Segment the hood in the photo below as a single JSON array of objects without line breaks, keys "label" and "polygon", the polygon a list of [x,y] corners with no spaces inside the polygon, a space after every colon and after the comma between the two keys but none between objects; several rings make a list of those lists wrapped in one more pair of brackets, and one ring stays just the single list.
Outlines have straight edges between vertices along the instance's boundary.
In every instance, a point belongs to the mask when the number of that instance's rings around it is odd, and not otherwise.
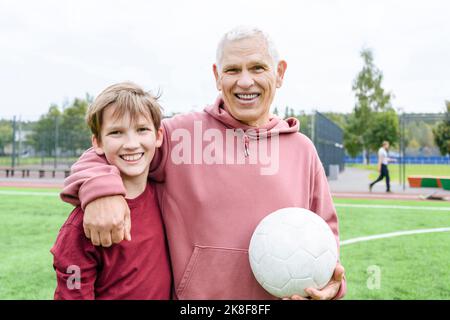
[{"label": "hood", "polygon": [[270,135],[292,133],[299,132],[300,124],[297,118],[289,118],[284,120],[275,115],[271,115],[270,121],[266,124],[260,127],[253,127],[242,123],[233,117],[227,111],[221,95],[219,95],[214,104],[208,106],[203,110],[214,118],[224,124],[227,128],[234,129],[241,129],[245,131],[247,136],[254,139],[270,137]]}]

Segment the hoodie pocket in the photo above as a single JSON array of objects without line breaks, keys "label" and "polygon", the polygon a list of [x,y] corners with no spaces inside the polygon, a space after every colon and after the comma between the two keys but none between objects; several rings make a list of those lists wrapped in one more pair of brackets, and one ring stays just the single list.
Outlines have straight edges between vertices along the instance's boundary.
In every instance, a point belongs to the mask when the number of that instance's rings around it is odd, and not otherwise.
[{"label": "hoodie pocket", "polygon": [[248,250],[242,249],[199,246],[195,246],[182,278],[177,288],[176,292],[178,299],[182,300],[187,299],[268,299],[273,298],[259,285],[254,277],[250,267],[248,256]]}]

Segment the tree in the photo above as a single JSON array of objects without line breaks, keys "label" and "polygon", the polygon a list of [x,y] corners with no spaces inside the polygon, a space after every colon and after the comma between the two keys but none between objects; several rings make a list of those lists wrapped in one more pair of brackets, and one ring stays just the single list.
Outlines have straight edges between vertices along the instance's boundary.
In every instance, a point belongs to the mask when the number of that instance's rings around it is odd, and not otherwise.
[{"label": "tree", "polygon": [[13,132],[11,121],[7,120],[0,120],[0,155],[4,155],[4,149],[6,145],[12,142],[12,138]]},{"label": "tree", "polygon": [[350,114],[339,113],[335,112],[323,112],[321,113],[327,117],[327,118],[331,120],[336,124],[342,129],[344,129],[348,121]]},{"label": "tree", "polygon": [[295,117],[295,112],[293,108],[290,108],[289,118],[290,117]]},{"label": "tree", "polygon": [[417,150],[425,148],[431,148],[436,147],[433,130],[436,124],[435,122],[430,123],[425,120],[410,120],[405,123],[405,133],[403,138],[406,146],[410,149]]},{"label": "tree", "polygon": [[284,119],[289,118],[289,108],[287,105],[285,108]]},{"label": "tree", "polygon": [[380,148],[383,141],[388,140],[390,144],[394,145],[398,142],[398,138],[399,124],[398,117],[395,111],[391,108],[383,112],[374,112],[371,120],[371,124],[368,130],[368,141],[369,150],[376,151]]},{"label": "tree", "polygon": [[[362,50],[360,55],[364,62],[363,68],[358,74],[353,83],[352,89],[355,94],[356,101],[354,109],[348,120],[347,124],[344,129],[344,145],[347,151],[351,156],[355,156],[362,152],[365,154],[368,163],[371,151],[376,151],[384,140],[389,140],[393,145],[397,141],[398,133],[398,118],[394,110],[391,105],[392,94],[384,90],[381,85],[383,78],[382,72],[374,65],[373,58],[373,52],[366,48]],[[388,128],[388,125],[393,126]],[[386,123],[382,122],[389,121]]]},{"label": "tree", "polygon": [[87,149],[91,145],[90,138],[91,134],[89,129],[85,122],[85,116],[88,106],[92,102],[92,98],[87,94],[85,99],[75,98],[73,102],[66,108],[64,110],[62,117],[62,122],[60,128],[61,133],[64,133],[61,137],[61,147],[63,151],[67,151],[73,155],[77,155],[79,151]]},{"label": "tree", "polygon": [[307,136],[311,139],[312,135],[311,129],[312,130],[311,126],[312,116],[310,115],[305,114],[305,112],[304,111],[300,111],[300,113],[294,116],[296,117],[300,124],[300,126],[299,131]]},{"label": "tree", "polygon": [[439,148],[440,151],[442,155],[445,155],[450,154],[450,101],[446,101],[446,119],[438,124],[433,130],[433,131],[435,142]]},{"label": "tree", "polygon": [[34,126],[32,134],[28,137],[28,143],[33,146],[35,150],[43,156],[50,156],[55,149],[56,139],[57,137],[55,133],[57,129],[58,122],[61,116],[61,112],[56,104],[52,104],[49,109],[48,113],[41,116]]},{"label": "tree", "polygon": [[408,144],[407,147],[413,149],[419,149],[421,146],[419,142],[414,138],[413,138],[411,139],[410,139]]},{"label": "tree", "polygon": [[56,148],[73,156],[78,154],[80,150],[86,150],[90,145],[90,132],[85,122],[85,116],[88,105],[92,102],[92,98],[87,94],[85,99],[76,98],[64,108],[63,113],[57,105],[51,105],[47,114],[41,116],[33,128],[33,132],[29,138],[29,143],[43,156],[50,156],[55,154]]}]

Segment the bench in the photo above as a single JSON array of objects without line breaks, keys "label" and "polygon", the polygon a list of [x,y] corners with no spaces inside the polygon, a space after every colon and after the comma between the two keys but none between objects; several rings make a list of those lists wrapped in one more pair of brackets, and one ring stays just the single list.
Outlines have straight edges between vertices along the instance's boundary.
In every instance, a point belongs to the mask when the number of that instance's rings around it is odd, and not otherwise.
[{"label": "bench", "polygon": [[22,179],[23,178],[29,178],[30,176],[30,172],[37,172],[39,178],[43,178],[47,175],[45,174],[47,173],[51,174],[52,178],[55,178],[57,172],[62,172],[64,173],[64,177],[67,178],[70,174],[70,170],[68,169],[41,169],[19,168],[0,168],[0,171],[5,171],[6,177],[14,177],[16,173],[21,172]]},{"label": "bench", "polygon": [[450,190],[450,176],[436,176],[426,175],[422,175],[420,176],[408,176],[408,180],[410,187],[415,188],[423,187],[438,188],[442,188],[445,190]]},{"label": "bench", "polygon": [[3,169],[6,173],[6,177],[14,177],[15,172],[21,172],[22,178],[29,177],[30,175],[30,169],[26,169],[10,168],[5,168],[7,169]]}]

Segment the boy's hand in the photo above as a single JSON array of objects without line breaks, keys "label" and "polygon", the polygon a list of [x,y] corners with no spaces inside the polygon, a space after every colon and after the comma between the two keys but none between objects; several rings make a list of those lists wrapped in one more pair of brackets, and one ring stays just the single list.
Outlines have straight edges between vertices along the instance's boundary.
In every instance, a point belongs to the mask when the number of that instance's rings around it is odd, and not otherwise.
[{"label": "boy's hand", "polygon": [[129,241],[131,240],[131,235],[130,231],[131,227],[130,215],[130,211],[126,201],[123,196],[119,195],[111,196],[99,198],[91,202],[86,206],[83,221],[83,226],[86,237],[90,238],[93,244],[97,246],[109,247],[114,243],[118,243],[125,239]]},{"label": "boy's hand", "polygon": [[330,300],[334,298],[337,294],[340,288],[345,271],[344,267],[339,263],[337,263],[334,273],[332,278],[326,286],[320,290],[312,288],[305,289],[305,292],[310,296],[305,298],[299,295],[294,295],[290,298],[285,298],[282,300]]}]

